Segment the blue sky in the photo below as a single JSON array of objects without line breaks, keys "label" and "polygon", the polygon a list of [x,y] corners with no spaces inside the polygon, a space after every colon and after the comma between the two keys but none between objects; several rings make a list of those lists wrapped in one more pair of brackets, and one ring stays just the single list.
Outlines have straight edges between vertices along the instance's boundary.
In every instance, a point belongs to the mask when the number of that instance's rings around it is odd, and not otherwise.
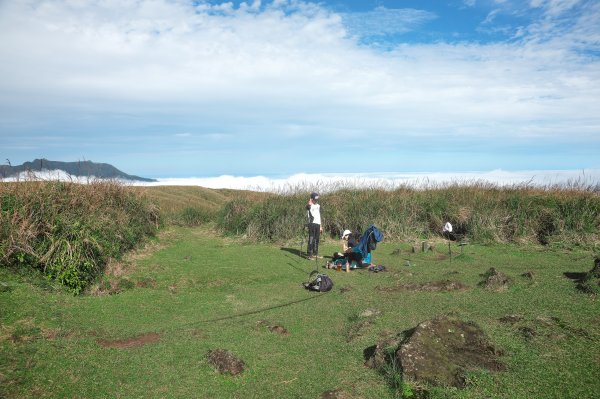
[{"label": "blue sky", "polygon": [[220,176],[286,176],[301,173],[347,173],[560,170],[600,170],[600,2],[588,0],[305,1],[289,0],[235,2],[172,0],[22,0],[0,2],[0,156],[14,165],[37,158],[66,161],[88,160],[110,163],[128,173],[154,178]]}]

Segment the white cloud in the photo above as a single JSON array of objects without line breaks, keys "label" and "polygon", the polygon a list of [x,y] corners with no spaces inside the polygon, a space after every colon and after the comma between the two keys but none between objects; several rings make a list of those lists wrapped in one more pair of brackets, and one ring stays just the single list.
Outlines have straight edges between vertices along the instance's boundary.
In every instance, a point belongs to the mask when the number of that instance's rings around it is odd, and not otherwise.
[{"label": "white cloud", "polygon": [[516,171],[495,170],[486,172],[460,172],[384,173],[340,174],[297,174],[286,177],[276,178],[270,178],[263,176],[244,177],[227,175],[207,178],[172,178],[160,179],[155,183],[135,183],[146,186],[177,185],[198,186],[213,188],[225,188],[274,192],[314,191],[326,192],[345,187],[370,188],[377,187],[390,189],[403,185],[418,188],[422,188],[452,184],[466,185],[480,183],[486,183],[502,186],[521,185],[526,184],[534,186],[540,186],[569,185],[581,187],[593,187],[600,189],[598,185],[600,181],[600,170],[572,170]]},{"label": "white cloud", "polygon": [[437,18],[435,14],[427,11],[415,9],[392,9],[380,6],[371,11],[347,13],[342,16],[344,22],[353,34],[360,36],[376,36],[396,34],[409,32],[421,26],[421,25]]},{"label": "white cloud", "polygon": [[[374,130],[382,137],[403,135],[552,136],[565,134],[564,126],[572,136],[586,137],[599,131],[600,121],[596,108],[600,92],[600,70],[597,59],[587,60],[576,52],[583,43],[598,43],[599,6],[590,6],[567,26],[546,20],[522,31],[523,40],[497,44],[401,44],[391,52],[381,52],[358,44],[348,30],[344,17],[312,3],[290,0],[263,3],[256,1],[236,8],[232,3],[215,4],[160,0],[46,1],[0,2],[0,109],[0,120],[8,120],[16,111],[41,114],[38,119],[92,115],[96,112],[201,121],[211,128],[237,120],[226,134],[253,129],[272,140],[299,137],[317,129],[322,138],[351,134],[358,137]],[[362,28],[377,34],[400,33],[433,17],[424,11],[377,8],[365,19]],[[573,8],[575,1],[530,2],[552,13]],[[555,26],[561,26],[560,35],[543,41]]]},{"label": "white cloud", "polygon": [[[572,170],[516,171],[494,170],[485,172],[434,172],[412,173],[373,173],[351,174],[295,174],[287,177],[273,178],[262,176],[249,177],[226,175],[202,178],[164,178],[152,183],[141,182],[121,181],[125,184],[144,186],[198,186],[217,189],[222,188],[273,192],[318,191],[324,193],[345,187],[350,188],[377,188],[392,189],[401,185],[418,188],[422,188],[455,184],[464,185],[486,183],[502,186],[520,185],[525,184],[535,186],[571,185],[577,187],[597,187],[600,180],[600,170]],[[0,179],[0,181],[25,181],[29,179],[70,181],[84,184],[97,180],[94,176],[86,177],[77,177],[58,170],[37,172],[33,175],[24,173],[14,178]]]}]

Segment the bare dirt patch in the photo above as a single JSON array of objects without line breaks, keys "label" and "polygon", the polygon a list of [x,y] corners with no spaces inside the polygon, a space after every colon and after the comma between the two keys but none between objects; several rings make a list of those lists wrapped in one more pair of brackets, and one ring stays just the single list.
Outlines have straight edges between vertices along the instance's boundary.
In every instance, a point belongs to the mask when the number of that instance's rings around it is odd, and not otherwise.
[{"label": "bare dirt patch", "polygon": [[236,357],[230,352],[224,349],[215,349],[208,351],[207,356],[206,354],[209,363],[221,374],[239,375],[244,371],[245,367],[245,363],[241,360]]},{"label": "bare dirt patch", "polygon": [[444,280],[440,281],[423,283],[416,283],[398,284],[392,287],[377,287],[376,289],[383,292],[406,291],[438,292],[445,291],[462,291],[467,289],[470,287],[459,281]]},{"label": "bare dirt patch", "polygon": [[157,342],[161,339],[161,335],[157,333],[148,333],[125,339],[117,340],[96,339],[97,344],[105,348],[115,348],[122,349],[142,346],[151,343]]},{"label": "bare dirt patch", "polygon": [[289,335],[289,334],[288,330],[284,327],[275,323],[271,323],[270,321],[264,320],[260,320],[255,324],[260,328],[265,328],[272,332],[276,333],[280,335]]}]

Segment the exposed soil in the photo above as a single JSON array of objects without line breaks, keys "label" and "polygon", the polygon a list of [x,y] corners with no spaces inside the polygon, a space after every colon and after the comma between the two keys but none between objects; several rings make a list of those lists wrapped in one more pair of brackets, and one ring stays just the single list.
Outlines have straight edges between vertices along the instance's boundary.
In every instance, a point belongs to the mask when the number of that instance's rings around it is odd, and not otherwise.
[{"label": "exposed soil", "polygon": [[142,346],[151,343],[157,342],[161,339],[161,335],[157,333],[148,333],[129,338],[120,340],[96,339],[97,344],[105,348],[117,348],[121,349]]},{"label": "exposed soil", "polygon": [[481,275],[484,277],[484,281],[480,282],[480,285],[489,290],[496,291],[503,291],[507,290],[512,283],[512,279],[492,267],[485,273]]},{"label": "exposed soil", "polygon": [[403,291],[405,290],[410,291],[436,292],[445,291],[460,291],[468,289],[469,287],[463,283],[459,281],[444,280],[442,281],[423,283],[418,283],[398,284],[392,287],[377,287],[378,290],[386,292]]},{"label": "exposed soil", "polygon": [[591,335],[587,330],[570,326],[562,320],[557,317],[538,316],[533,319],[528,319],[521,315],[508,315],[498,319],[502,322],[514,326],[516,334],[521,336],[527,340],[533,339],[537,337],[541,337],[545,339],[559,340],[568,337],[580,337],[592,339]]},{"label": "exposed soil", "polygon": [[224,374],[239,375],[244,371],[245,367],[245,363],[241,360],[236,357],[230,352],[224,349],[216,349],[208,351],[207,356],[208,361],[219,373]]},{"label": "exposed soil", "polygon": [[353,288],[350,286],[344,286],[346,287],[341,287],[340,289],[340,293],[345,293],[351,291],[352,291]]},{"label": "exposed soil", "polygon": [[268,329],[270,331],[276,333],[280,335],[289,335],[289,334],[288,330],[284,327],[266,320],[259,320],[257,323],[257,327],[264,327]]},{"label": "exposed soil", "polygon": [[499,357],[502,353],[492,345],[481,328],[476,324],[459,320],[453,317],[443,316],[419,324],[410,335],[400,346],[395,355],[403,371],[403,377],[420,382],[425,382],[435,385],[456,387],[461,388],[465,386],[466,377],[465,373],[469,370],[481,368],[493,371],[504,370],[505,366],[499,361]]}]

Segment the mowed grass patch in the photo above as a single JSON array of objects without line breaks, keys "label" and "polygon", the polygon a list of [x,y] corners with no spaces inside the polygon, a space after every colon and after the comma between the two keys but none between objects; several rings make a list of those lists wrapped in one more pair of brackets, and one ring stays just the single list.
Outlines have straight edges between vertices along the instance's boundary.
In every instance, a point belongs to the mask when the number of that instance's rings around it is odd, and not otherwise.
[{"label": "mowed grass patch", "polygon": [[[561,252],[509,245],[467,246],[462,251],[454,245],[451,259],[444,242],[429,252],[409,252],[413,243],[381,243],[374,254],[374,262],[387,266],[384,273],[372,273],[361,269],[350,273],[321,269],[326,260],[310,261],[301,258],[288,246],[250,243],[243,240],[217,237],[204,228],[170,228],[156,252],[137,259],[125,276],[134,283],[133,288],[116,295],[74,297],[65,292],[0,269],[0,281],[10,288],[0,292],[0,395],[7,397],[111,397],[318,398],[324,391],[338,390],[350,398],[393,398],[399,395],[384,374],[364,367],[364,350],[375,344],[382,334],[403,332],[437,315],[452,313],[478,324],[502,351],[507,370],[499,373],[472,372],[465,390],[426,387],[433,398],[530,397],[592,397],[599,388],[598,370],[600,359],[600,307],[593,297],[579,292],[563,272],[586,272],[593,266],[591,254],[583,251]],[[219,348],[228,350],[245,362],[245,371],[237,377],[218,374],[207,361],[206,352]],[[335,285],[333,291],[323,294],[306,292],[301,286],[315,266],[331,275]],[[511,278],[513,283],[504,291],[491,291],[479,285],[491,266]],[[406,288],[443,280],[460,281],[467,289],[435,292]],[[338,250],[338,242],[325,241],[320,250],[325,256]],[[274,325],[285,328],[287,335],[267,328]],[[363,316],[365,310],[377,310],[373,316]],[[521,276],[532,271],[533,278]],[[145,342],[143,337],[159,337]],[[153,282],[136,286],[139,281]]]}]

